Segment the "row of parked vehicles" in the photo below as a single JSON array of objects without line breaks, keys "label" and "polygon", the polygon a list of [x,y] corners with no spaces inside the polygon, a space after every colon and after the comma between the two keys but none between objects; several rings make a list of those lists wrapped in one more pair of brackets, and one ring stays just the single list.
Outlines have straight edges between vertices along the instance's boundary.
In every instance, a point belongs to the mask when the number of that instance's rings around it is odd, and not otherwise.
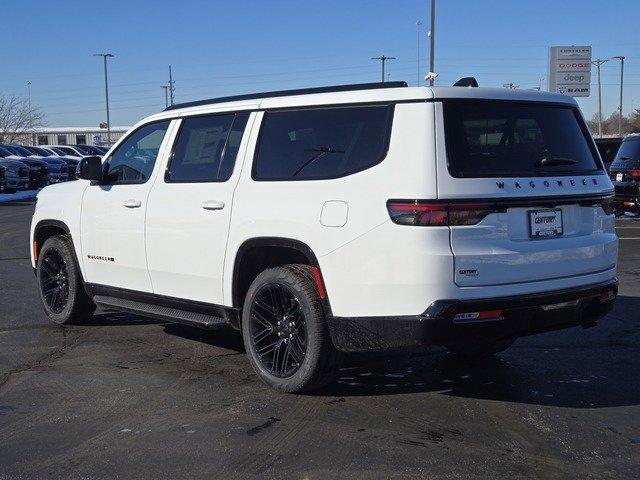
[{"label": "row of parked vehicles", "polygon": [[0,144],[0,193],[14,193],[21,190],[33,190],[42,188],[50,184],[63,182],[76,179],[75,172],[81,159],[88,156],[103,155],[107,152],[107,147],[84,145],[60,145],[28,146],[9,144]]}]

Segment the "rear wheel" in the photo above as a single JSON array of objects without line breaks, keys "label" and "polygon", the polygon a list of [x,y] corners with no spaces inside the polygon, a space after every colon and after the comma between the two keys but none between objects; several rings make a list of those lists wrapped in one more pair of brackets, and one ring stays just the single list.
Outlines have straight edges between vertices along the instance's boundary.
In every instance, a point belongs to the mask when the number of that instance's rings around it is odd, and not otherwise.
[{"label": "rear wheel", "polygon": [[515,339],[511,338],[504,338],[492,340],[480,339],[476,341],[471,341],[447,345],[446,348],[451,352],[462,357],[475,358],[488,357],[494,355],[507,349],[514,343]]},{"label": "rear wheel", "polygon": [[60,235],[52,237],[46,240],[39,254],[37,264],[37,278],[40,296],[46,313],[53,322],[60,324],[70,324],[92,315],[96,307],[84,290],[80,273],[71,242],[67,236]]},{"label": "rear wheel", "polygon": [[268,269],[258,275],[249,288],[243,308],[242,328],[245,347],[254,368],[264,382],[281,391],[294,393],[314,390],[330,382],[334,377],[337,356],[329,338],[324,311],[311,276],[309,267],[304,265],[289,265]]}]

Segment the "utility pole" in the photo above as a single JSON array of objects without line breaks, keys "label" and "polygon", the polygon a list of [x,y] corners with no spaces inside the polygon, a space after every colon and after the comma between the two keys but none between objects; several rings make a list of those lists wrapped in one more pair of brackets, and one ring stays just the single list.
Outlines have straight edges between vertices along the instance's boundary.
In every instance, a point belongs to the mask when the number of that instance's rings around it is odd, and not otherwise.
[{"label": "utility pole", "polygon": [[417,86],[420,86],[421,77],[420,66],[420,45],[421,31],[421,27],[423,23],[421,19],[416,21],[417,31]]},{"label": "utility pole", "polygon": [[[435,6],[436,0],[431,0],[430,23],[430,29],[429,33],[430,41],[430,58],[429,71],[435,73]],[[431,75],[429,79],[430,86],[434,86],[435,76]]]},{"label": "utility pole", "polygon": [[618,127],[618,131],[620,138],[622,135],[622,126],[623,104],[623,86],[624,64],[625,56],[614,56],[613,58],[619,59],[621,61],[620,80],[620,89],[619,110]]},{"label": "utility pole", "polygon": [[103,57],[104,67],[105,94],[106,106],[107,133],[107,140],[110,145],[111,142],[110,120],[109,103],[108,84],[108,80],[107,59],[110,57],[114,57],[114,55],[110,53],[97,53],[92,56],[99,56]]},{"label": "utility pole", "polygon": [[169,65],[169,79],[168,86],[170,97],[169,95],[170,101],[170,105],[174,105],[174,100],[175,82],[173,81],[172,74],[172,67],[173,66]]},{"label": "utility pole", "polygon": [[168,85],[164,85],[160,87],[164,89],[165,99],[165,107],[166,109],[169,105],[168,92],[169,87]]},{"label": "utility pole", "polygon": [[28,107],[30,113],[31,111],[31,81],[27,81],[27,85],[28,101]]},{"label": "utility pole", "polygon": [[380,60],[382,69],[381,74],[381,80],[383,84],[385,81],[385,62],[388,60],[393,60],[397,58],[395,57],[388,57],[383,54],[379,57],[371,57],[372,60]]},{"label": "utility pole", "polygon": [[601,90],[601,68],[600,68],[602,64],[608,61],[607,59],[597,59],[592,62],[597,68],[598,95],[598,134],[599,138],[602,138],[602,113]]}]

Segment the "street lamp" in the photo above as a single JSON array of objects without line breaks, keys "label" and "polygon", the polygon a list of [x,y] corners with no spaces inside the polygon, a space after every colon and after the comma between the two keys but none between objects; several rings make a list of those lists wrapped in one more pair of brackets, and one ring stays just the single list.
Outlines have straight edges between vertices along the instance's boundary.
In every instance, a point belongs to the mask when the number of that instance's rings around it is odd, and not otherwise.
[{"label": "street lamp", "polygon": [[28,104],[29,114],[31,111],[31,81],[27,81],[26,87],[27,85],[28,100]]},{"label": "street lamp", "polygon": [[417,31],[417,86],[420,86],[420,80],[421,82],[420,73],[420,45],[421,27],[423,23],[421,19],[416,21]]},{"label": "street lamp", "polygon": [[620,138],[622,135],[622,126],[623,104],[623,86],[624,64],[625,56],[614,56],[613,58],[621,60],[620,81],[620,89],[619,110],[618,127],[618,131]]},{"label": "street lamp", "polygon": [[110,145],[111,143],[110,120],[109,105],[108,82],[107,59],[110,57],[114,57],[114,55],[110,53],[97,53],[92,56],[99,56],[103,57],[104,65],[104,70],[105,92],[106,109],[107,129],[107,140]]}]

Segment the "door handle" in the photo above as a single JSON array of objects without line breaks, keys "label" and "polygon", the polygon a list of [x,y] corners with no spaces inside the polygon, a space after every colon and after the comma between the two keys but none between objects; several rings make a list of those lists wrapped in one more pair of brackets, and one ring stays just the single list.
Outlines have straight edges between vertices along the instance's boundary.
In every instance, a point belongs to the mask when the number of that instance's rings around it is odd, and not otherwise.
[{"label": "door handle", "polygon": [[212,200],[202,201],[201,206],[202,208],[208,210],[220,210],[224,208],[225,204],[225,203],[221,201]]},{"label": "door handle", "polygon": [[141,206],[141,201],[131,199],[124,201],[123,205],[128,208],[137,208]]}]

